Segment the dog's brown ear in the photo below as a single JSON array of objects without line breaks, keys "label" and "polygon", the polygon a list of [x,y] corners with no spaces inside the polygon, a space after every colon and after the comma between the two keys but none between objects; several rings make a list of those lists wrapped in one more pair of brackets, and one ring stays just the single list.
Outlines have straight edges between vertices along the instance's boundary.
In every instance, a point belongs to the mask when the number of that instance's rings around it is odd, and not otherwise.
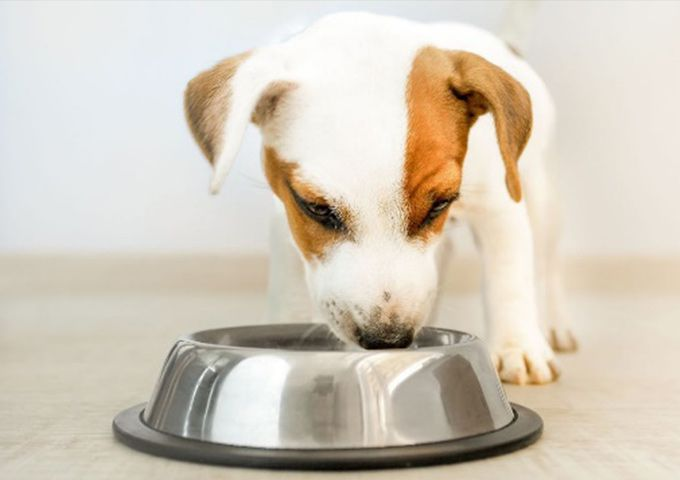
[{"label": "dog's brown ear", "polygon": [[216,161],[216,153],[220,150],[223,140],[223,129],[229,108],[231,93],[231,81],[242,62],[249,56],[249,51],[223,60],[212,68],[200,73],[188,83],[184,96],[184,105],[186,118],[195,140],[210,163],[214,166]]},{"label": "dog's brown ear", "polygon": [[199,74],[189,82],[185,91],[184,102],[186,118],[194,138],[214,169],[211,185],[211,192],[217,193],[232,164],[241,143],[247,124],[251,120],[261,126],[272,117],[281,96],[293,86],[292,82],[279,81],[276,77],[282,73],[276,63],[268,60],[266,52],[248,52],[225,59],[210,69]]},{"label": "dog's brown ear", "polygon": [[467,102],[470,115],[474,117],[490,111],[493,115],[498,143],[505,166],[506,174],[505,180],[508,191],[512,199],[519,203],[522,196],[521,184],[518,171],[517,162],[530,136],[532,125],[532,110],[529,94],[520,83],[502,69],[475,54],[462,51],[452,51],[449,56],[453,64],[453,72],[450,77],[450,89],[455,96]]}]

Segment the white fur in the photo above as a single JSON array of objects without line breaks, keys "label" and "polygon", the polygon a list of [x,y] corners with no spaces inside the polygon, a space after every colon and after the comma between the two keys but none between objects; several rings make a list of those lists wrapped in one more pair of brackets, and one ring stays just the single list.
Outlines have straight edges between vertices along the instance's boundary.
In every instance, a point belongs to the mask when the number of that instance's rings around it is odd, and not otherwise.
[{"label": "white fur", "polygon": [[[286,226],[284,208],[278,201],[273,226],[269,319],[276,321],[327,320],[341,336],[350,337],[341,320],[341,312],[351,311],[358,326],[367,320],[366,313],[380,306],[383,320],[392,315],[418,326],[429,318],[438,284],[437,257],[446,258],[449,242],[445,237],[421,245],[405,238],[402,193],[407,126],[406,83],[416,51],[426,45],[473,52],[502,68],[525,86],[533,101],[533,132],[519,163],[525,199],[518,204],[511,200],[504,183],[505,174],[491,115],[483,115],[471,130],[459,200],[453,206],[449,214],[470,223],[484,258],[486,310],[492,326],[490,342],[503,379],[517,383],[550,381],[554,375],[550,364],[554,356],[540,329],[536,292],[534,250],[541,252],[539,268],[552,317],[562,318],[557,303],[560,294],[555,267],[554,235],[549,232],[549,193],[543,162],[550,145],[554,120],[552,101],[543,83],[527,63],[512,54],[500,40],[478,28],[457,24],[422,24],[369,14],[347,13],[328,16],[283,44],[256,51],[236,73],[232,88],[233,101],[225,130],[225,143],[217,161],[212,188],[217,191],[233,160],[252,109],[265,86],[276,79],[295,82],[298,86],[286,99],[279,120],[263,129],[264,143],[274,147],[282,158],[299,164],[301,176],[334,201],[351,209],[357,224],[354,241],[340,242],[319,261],[303,261]],[[542,246],[535,250],[534,241],[540,241]],[[385,291],[392,300],[385,302]]]}]

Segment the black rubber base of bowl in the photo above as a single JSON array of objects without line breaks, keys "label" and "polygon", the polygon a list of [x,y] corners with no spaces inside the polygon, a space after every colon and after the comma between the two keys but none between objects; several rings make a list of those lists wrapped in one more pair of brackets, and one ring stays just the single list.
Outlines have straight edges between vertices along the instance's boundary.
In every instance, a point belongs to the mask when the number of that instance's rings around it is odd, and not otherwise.
[{"label": "black rubber base of bowl", "polygon": [[117,439],[132,448],[151,454],[186,461],[255,468],[303,470],[343,470],[397,468],[452,463],[498,455],[514,451],[534,443],[542,433],[543,421],[534,411],[512,403],[515,416],[513,422],[499,430],[462,439],[405,446],[376,448],[336,449],[312,450],[308,449],[273,449],[244,447],[214,443],[180,437],[152,429],[143,422],[142,415],[145,404],[140,404],[123,411],[116,416],[113,422],[113,430]]}]

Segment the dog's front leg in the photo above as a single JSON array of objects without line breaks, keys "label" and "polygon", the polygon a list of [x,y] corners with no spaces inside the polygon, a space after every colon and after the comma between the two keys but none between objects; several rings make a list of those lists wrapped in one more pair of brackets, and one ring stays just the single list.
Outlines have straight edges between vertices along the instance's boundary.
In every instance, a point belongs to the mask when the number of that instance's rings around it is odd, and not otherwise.
[{"label": "dog's front leg", "polygon": [[482,253],[484,269],[485,306],[490,328],[490,346],[502,381],[518,384],[533,383],[539,384],[547,383],[556,379],[558,374],[553,352],[544,337],[539,326],[534,278],[532,233],[525,203],[515,203],[509,200],[474,210],[468,217]]},{"label": "dog's front leg", "polygon": [[282,205],[277,204],[270,221],[270,262],[268,286],[267,321],[275,323],[296,323],[312,321],[312,313],[311,304],[304,276],[304,269],[301,257],[294,244]]}]

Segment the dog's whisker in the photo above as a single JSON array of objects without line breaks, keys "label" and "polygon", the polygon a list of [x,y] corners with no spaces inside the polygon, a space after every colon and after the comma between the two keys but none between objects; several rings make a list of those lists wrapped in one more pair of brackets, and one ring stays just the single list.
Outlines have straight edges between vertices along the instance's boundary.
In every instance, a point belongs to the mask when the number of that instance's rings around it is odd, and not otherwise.
[{"label": "dog's whisker", "polygon": [[242,173],[238,176],[248,184],[248,186],[253,187],[258,189],[269,190],[269,185],[265,182],[260,179],[253,176],[246,174]]}]

